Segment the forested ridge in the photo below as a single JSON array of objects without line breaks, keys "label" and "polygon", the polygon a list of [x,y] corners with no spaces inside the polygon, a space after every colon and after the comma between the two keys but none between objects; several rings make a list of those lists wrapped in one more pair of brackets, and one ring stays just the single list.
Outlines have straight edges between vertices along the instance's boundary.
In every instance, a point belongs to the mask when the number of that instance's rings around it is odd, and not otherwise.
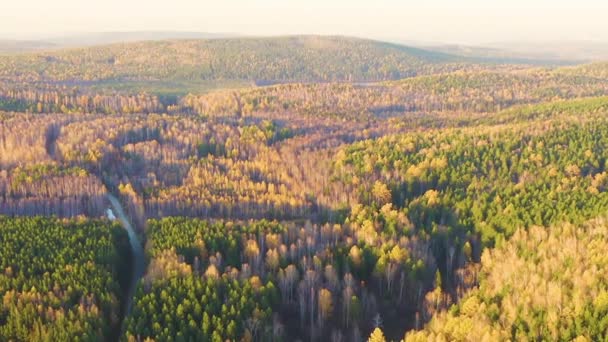
[{"label": "forested ridge", "polygon": [[459,58],[448,55],[394,44],[348,37],[300,36],[266,38],[238,38],[199,40],[175,40],[118,44],[103,46],[5,56],[0,57],[1,76],[12,76],[16,70],[22,80],[93,81],[109,79],[133,80],[138,79],[239,79],[260,82],[313,81],[372,81],[401,78],[452,66],[446,66],[441,62],[457,62]]},{"label": "forested ridge", "polygon": [[[0,340],[52,340],[191,341],[328,341],[437,340],[600,340],[606,338],[602,244],[608,200],[608,80],[602,63],[564,68],[482,63],[389,44],[347,37],[292,37],[147,42],[0,56],[0,216],[0,335]],[[108,212],[108,194],[118,197],[145,247],[146,272],[136,285],[131,314],[124,310],[132,262],[126,233]]]}]

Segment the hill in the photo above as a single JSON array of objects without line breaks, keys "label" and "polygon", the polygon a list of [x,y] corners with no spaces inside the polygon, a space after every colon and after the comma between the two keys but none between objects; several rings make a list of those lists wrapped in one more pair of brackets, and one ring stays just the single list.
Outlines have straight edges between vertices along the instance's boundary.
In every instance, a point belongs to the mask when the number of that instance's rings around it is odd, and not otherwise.
[{"label": "hill", "polygon": [[344,37],[290,36],[290,37],[152,41],[128,43],[8,56],[0,58],[0,76],[6,79],[27,76],[30,80],[74,83],[90,82],[197,81],[210,81],[229,80],[250,81],[260,84],[291,82],[315,82],[338,81],[367,82],[401,78],[459,68],[463,59],[445,54],[383,42]]}]

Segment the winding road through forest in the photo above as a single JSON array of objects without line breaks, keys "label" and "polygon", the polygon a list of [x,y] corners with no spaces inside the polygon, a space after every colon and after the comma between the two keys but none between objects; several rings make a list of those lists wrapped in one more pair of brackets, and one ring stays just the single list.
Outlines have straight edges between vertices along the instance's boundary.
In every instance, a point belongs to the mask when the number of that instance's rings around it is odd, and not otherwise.
[{"label": "winding road through forest", "polygon": [[127,295],[125,298],[126,301],[124,309],[123,321],[126,316],[130,313],[133,301],[133,298],[138,280],[143,276],[145,265],[143,247],[134,229],[125,213],[119,200],[111,194],[108,194],[107,197],[110,202],[114,214],[128,232],[129,241],[132,253],[133,262],[131,278],[128,286]]}]

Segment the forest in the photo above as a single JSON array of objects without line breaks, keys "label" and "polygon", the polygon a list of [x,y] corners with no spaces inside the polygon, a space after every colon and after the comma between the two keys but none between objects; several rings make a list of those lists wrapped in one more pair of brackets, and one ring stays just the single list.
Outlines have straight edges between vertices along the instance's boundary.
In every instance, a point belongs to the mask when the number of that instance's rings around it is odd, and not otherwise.
[{"label": "forest", "polygon": [[97,220],[73,220],[61,221],[55,218],[33,217],[22,217],[16,218],[0,217],[0,226],[3,232],[0,236],[1,258],[0,290],[3,295],[0,331],[0,339],[7,341],[95,340],[100,336],[110,336],[120,322],[122,296],[121,285],[127,272],[123,261],[128,255],[126,235],[120,226]]},{"label": "forest", "polygon": [[[605,248],[608,202],[608,67],[605,63],[565,66],[456,56],[399,45],[346,37],[296,36],[292,37],[151,41],[0,55],[0,340],[13,341],[409,341],[605,340],[608,336],[608,303]],[[144,247],[141,261],[132,241]],[[145,265],[142,277],[135,271],[138,261]]]}]

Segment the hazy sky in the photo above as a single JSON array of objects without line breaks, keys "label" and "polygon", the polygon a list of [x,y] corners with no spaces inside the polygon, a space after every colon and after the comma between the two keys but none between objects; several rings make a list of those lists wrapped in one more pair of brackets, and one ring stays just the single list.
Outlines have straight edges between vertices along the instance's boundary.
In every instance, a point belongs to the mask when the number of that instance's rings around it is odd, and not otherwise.
[{"label": "hazy sky", "polygon": [[0,37],[17,39],[55,36],[67,34],[108,31],[186,31],[239,33],[253,35],[301,34],[340,34],[385,39],[469,43],[527,40],[608,40],[608,0],[385,0],[162,0],[0,0],[3,4],[0,13]]}]

